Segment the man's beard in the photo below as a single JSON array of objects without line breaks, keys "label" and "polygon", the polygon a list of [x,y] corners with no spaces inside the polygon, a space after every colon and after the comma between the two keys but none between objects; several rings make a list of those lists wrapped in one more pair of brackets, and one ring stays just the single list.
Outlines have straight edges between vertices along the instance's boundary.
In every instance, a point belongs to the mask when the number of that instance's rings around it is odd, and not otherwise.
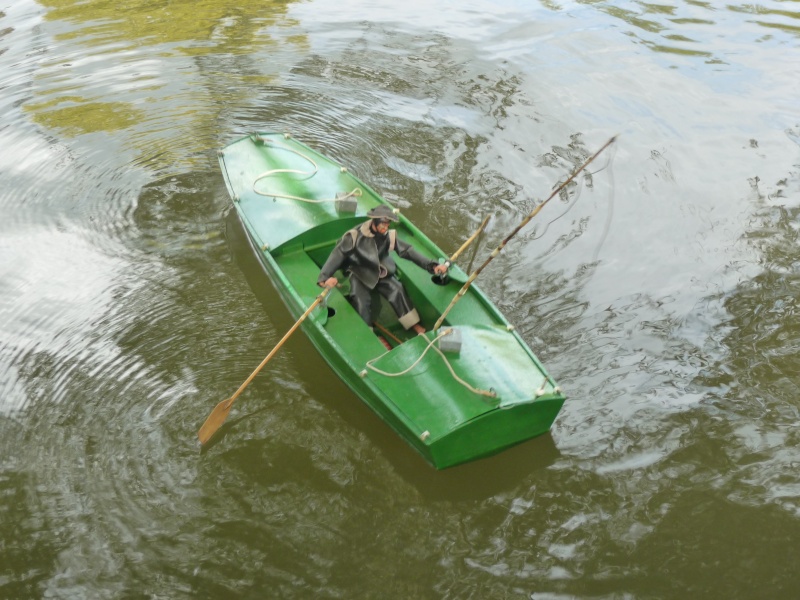
[{"label": "man's beard", "polygon": [[371,230],[376,239],[376,243],[382,243],[386,238],[388,234],[388,229],[385,233],[381,233],[375,225],[371,226]]}]

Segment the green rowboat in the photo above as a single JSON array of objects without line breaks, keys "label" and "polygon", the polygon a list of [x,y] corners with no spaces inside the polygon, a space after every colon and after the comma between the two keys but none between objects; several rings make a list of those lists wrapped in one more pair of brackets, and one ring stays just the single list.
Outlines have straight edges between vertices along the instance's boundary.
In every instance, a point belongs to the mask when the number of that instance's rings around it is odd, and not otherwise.
[{"label": "green rowboat", "polygon": [[[472,285],[448,313],[439,329],[415,336],[404,330],[385,301],[373,302],[383,309],[375,316],[377,329],[394,347],[389,352],[347,301],[347,279],[339,272],[343,287],[336,289],[302,322],[302,329],[334,372],[368,405],[431,464],[438,470],[491,455],[548,431],[566,398],[528,346],[480,289]],[[237,214],[256,255],[293,317],[298,319],[321,293],[316,281],[321,268],[337,241],[349,230],[366,221],[368,210],[387,202],[345,168],[285,134],[256,133],[231,143],[219,152],[220,165]],[[399,275],[427,328],[431,329],[468,278],[456,264],[450,268],[449,281],[441,282],[417,266],[395,256]],[[402,214],[395,226],[398,236],[434,261],[446,255]]]}]

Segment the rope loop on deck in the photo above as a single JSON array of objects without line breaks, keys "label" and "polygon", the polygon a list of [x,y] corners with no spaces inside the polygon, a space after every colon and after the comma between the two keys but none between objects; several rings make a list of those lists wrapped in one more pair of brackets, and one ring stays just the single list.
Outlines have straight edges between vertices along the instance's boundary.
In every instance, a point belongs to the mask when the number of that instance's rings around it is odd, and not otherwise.
[{"label": "rope loop on deck", "polygon": [[381,375],[388,377],[397,377],[405,375],[415,368],[422,360],[432,347],[440,356],[444,362],[454,380],[475,394],[490,398],[496,398],[498,394],[493,390],[484,390],[473,386],[458,376],[445,355],[439,348],[434,346],[437,341],[443,337],[452,333],[453,329],[448,328],[429,341],[426,347],[418,358],[408,368],[396,373],[390,373],[377,368],[372,363],[383,357],[388,351],[371,360],[366,363],[367,368]]},{"label": "rope loop on deck", "polygon": [[[279,198],[314,204],[320,204],[340,201],[350,197],[359,198],[362,194],[362,190],[359,188],[355,188],[351,191],[341,196],[332,198],[314,199],[306,198],[285,194],[270,193],[256,189],[254,181],[253,191],[259,195],[276,199]],[[266,175],[263,175],[258,178],[262,178]]]},{"label": "rope loop on deck", "polygon": [[338,201],[351,197],[359,198],[363,193],[360,188],[355,188],[351,191],[338,197],[319,199],[314,199],[286,194],[273,193],[258,189],[257,184],[263,179],[281,174],[292,174],[304,176],[309,179],[316,175],[319,170],[317,163],[309,156],[297,150],[276,143],[266,138],[259,136],[258,141],[273,148],[283,150],[292,153],[309,162],[313,169],[305,171],[298,169],[277,168],[269,170],[257,176],[253,182],[253,191],[259,195],[276,199],[279,198],[293,200],[313,204],[318,204]]}]

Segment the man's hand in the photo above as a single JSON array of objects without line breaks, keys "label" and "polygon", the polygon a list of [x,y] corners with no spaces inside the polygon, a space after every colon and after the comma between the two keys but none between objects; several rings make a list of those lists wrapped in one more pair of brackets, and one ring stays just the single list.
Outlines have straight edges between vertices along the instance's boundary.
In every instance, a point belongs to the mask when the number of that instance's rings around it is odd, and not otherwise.
[{"label": "man's hand", "polygon": [[434,273],[441,276],[447,273],[449,265],[449,263],[444,263],[440,264],[437,264],[434,268]]},{"label": "man's hand", "polygon": [[329,288],[330,288],[334,287],[338,285],[338,280],[334,277],[329,277],[322,285],[322,287]]}]

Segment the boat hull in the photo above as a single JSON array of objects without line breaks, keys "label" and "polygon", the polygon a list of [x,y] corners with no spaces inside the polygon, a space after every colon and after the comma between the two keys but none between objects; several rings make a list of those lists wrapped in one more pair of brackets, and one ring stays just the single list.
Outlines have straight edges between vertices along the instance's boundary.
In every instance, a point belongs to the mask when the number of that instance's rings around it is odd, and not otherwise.
[{"label": "boat hull", "polygon": [[[419,336],[406,336],[391,317],[384,319],[403,343],[388,353],[349,304],[345,290],[337,290],[303,322],[301,328],[335,374],[382,419],[434,467],[442,469],[494,454],[549,431],[564,402],[564,395],[529,348],[487,298],[473,285],[459,310],[453,310],[441,331]],[[240,222],[254,253],[294,320],[300,317],[320,292],[315,282],[322,262],[340,236],[351,227],[366,220],[365,213],[383,200],[362,182],[331,161],[292,139],[272,134],[259,134],[233,142],[219,154],[222,170]],[[435,286],[421,269],[403,265],[401,277],[425,321],[434,322],[467,278],[455,265],[451,270],[453,278],[447,285]],[[311,177],[306,171],[297,181],[285,183],[273,197],[255,188],[263,174],[297,167],[297,159],[285,155],[301,155],[318,169]],[[297,205],[330,193],[330,188],[360,189],[356,214]],[[402,216],[399,234],[433,257],[444,255],[428,238]],[[456,353],[441,352],[441,335],[449,329],[457,328],[464,341]],[[324,163],[325,191],[315,190],[309,182],[320,173]],[[309,216],[305,209],[319,212]]]}]

